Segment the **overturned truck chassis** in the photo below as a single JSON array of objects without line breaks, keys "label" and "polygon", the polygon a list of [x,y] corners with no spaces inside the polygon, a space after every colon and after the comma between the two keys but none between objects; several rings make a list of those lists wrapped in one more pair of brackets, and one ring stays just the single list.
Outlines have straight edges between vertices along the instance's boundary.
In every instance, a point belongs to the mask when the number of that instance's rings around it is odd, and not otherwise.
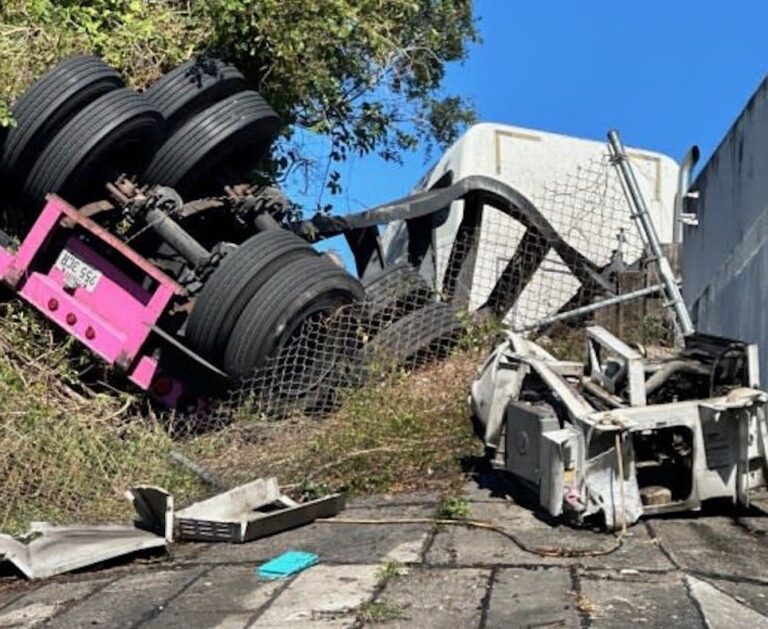
[{"label": "overturned truck chassis", "polygon": [[507,471],[535,495],[542,509],[577,525],[601,523],[609,530],[622,529],[646,515],[699,509],[703,501],[719,497],[747,507],[752,491],[766,486],[768,442],[765,411],[768,394],[758,389],[757,351],[754,345],[696,333],[686,337],[683,350],[666,358],[648,359],[641,348],[632,348],[599,326],[587,328],[587,364],[557,360],[539,345],[511,332],[486,361],[472,387],[471,403],[477,427],[497,468]]}]

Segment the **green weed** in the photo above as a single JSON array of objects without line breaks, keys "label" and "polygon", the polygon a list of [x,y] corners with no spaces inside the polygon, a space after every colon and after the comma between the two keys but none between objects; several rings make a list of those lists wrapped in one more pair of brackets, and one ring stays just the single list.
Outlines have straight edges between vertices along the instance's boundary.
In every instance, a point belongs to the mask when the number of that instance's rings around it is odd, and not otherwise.
[{"label": "green weed", "polygon": [[408,573],[408,568],[400,562],[391,560],[386,560],[379,568],[376,575],[378,584],[383,585],[395,578],[407,575]]},{"label": "green weed", "polygon": [[391,622],[405,618],[403,607],[394,603],[383,601],[371,601],[362,605],[358,613],[358,619],[364,624],[374,624]]},{"label": "green weed", "polygon": [[443,498],[438,506],[437,513],[438,517],[444,519],[449,519],[458,520],[465,519],[469,516],[470,508],[469,503],[464,497],[458,496],[448,496]]}]

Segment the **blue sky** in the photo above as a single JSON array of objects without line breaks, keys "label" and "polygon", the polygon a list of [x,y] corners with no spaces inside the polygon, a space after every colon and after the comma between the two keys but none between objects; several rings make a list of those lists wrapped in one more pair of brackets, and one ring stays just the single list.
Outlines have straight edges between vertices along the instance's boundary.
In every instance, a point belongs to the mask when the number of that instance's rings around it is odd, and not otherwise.
[{"label": "blue sky", "polygon": [[[763,78],[768,68],[768,3],[764,0],[696,0],[649,0],[642,3],[617,0],[554,0],[550,1],[476,0],[475,9],[484,42],[472,48],[468,61],[448,68],[444,91],[468,96],[475,104],[480,121],[498,122],[601,140],[610,126],[619,128],[626,143],[662,152],[679,159],[694,142],[702,148],[702,165]],[[339,198],[325,197],[340,213],[359,210],[404,195],[428,167],[423,153],[415,152],[401,165],[388,164],[374,156],[354,159],[341,167],[346,191]],[[296,199],[314,205],[318,190],[303,199],[292,190]]]}]

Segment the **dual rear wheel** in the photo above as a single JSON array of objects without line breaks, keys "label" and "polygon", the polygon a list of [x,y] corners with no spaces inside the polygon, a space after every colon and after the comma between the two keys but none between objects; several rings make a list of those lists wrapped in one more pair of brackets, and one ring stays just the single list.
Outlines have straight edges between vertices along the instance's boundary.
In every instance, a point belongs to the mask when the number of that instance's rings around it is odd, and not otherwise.
[{"label": "dual rear wheel", "polygon": [[335,345],[333,331],[327,328],[341,308],[364,299],[365,291],[359,282],[327,257],[319,254],[302,239],[287,231],[276,229],[256,234],[226,257],[201,290],[187,323],[184,339],[195,351],[218,362],[233,379],[259,396],[262,409],[271,414],[306,410],[320,403],[344,377],[345,348]]},{"label": "dual rear wheel", "polygon": [[22,231],[35,219],[48,193],[59,194],[75,205],[82,205],[105,198],[104,185],[123,174],[135,177],[139,183],[169,185],[185,195],[214,196],[222,194],[222,184],[242,183],[267,152],[281,125],[277,115],[258,93],[247,90],[244,78],[235,67],[213,58],[194,59],[169,72],[141,94],[126,88],[117,72],[97,56],[78,56],[67,59],[47,72],[15,102],[11,110],[16,125],[4,132],[6,137],[0,144],[0,188],[6,205],[11,205],[11,224]]}]

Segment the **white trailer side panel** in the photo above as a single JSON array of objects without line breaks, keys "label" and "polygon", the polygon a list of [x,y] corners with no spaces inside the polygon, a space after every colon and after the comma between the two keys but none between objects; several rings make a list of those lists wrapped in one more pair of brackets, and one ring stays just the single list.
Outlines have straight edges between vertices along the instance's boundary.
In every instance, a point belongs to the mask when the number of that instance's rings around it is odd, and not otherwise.
[{"label": "white trailer side panel", "polygon": [[[496,178],[514,188],[529,199],[567,242],[598,265],[608,264],[622,227],[626,229],[630,209],[619,217],[606,211],[604,220],[593,215],[600,212],[600,198],[596,196],[589,230],[581,229],[582,216],[557,211],[557,204],[548,204],[543,200],[553,188],[565,185],[586,165],[602,163],[608,173],[606,143],[505,125],[483,123],[471,127],[443,156],[418,186],[416,190],[445,185],[471,175],[482,175]],[[469,309],[474,309],[483,304],[497,279],[512,256],[525,230],[523,226],[492,208],[485,207],[483,216],[478,254],[469,294]],[[639,149],[628,149],[661,242],[671,242],[673,233],[673,211],[678,171],[678,164],[666,155]],[[464,201],[452,204],[447,220],[433,232],[431,255],[422,265],[422,273],[439,288],[442,284],[451,252],[464,213]],[[578,282],[546,296],[546,304],[526,303],[531,300],[541,302],[543,297],[532,291],[538,281],[536,277],[517,306],[517,312],[527,320],[556,312],[578,288]],[[382,242],[389,263],[405,255],[406,230],[403,225],[393,224],[383,234]],[[547,259],[547,266],[558,265],[557,257],[552,252]],[[612,193],[620,195],[618,177],[609,182],[615,188]]]}]

